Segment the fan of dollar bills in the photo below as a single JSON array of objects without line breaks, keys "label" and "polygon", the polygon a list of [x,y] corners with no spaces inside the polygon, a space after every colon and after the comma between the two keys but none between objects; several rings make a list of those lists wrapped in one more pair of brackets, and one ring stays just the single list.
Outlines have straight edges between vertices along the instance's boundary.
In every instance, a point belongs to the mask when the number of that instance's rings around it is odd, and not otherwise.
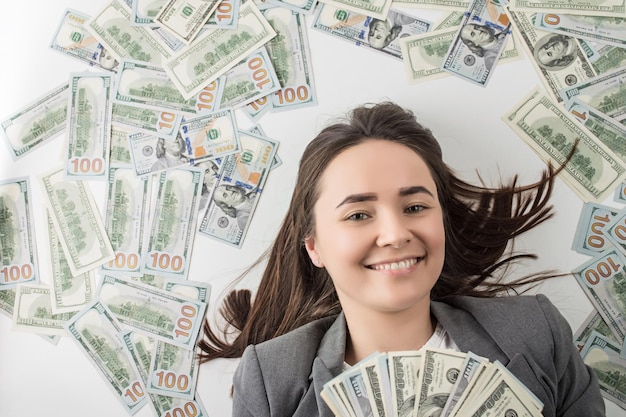
[{"label": "fan of dollar bills", "polygon": [[448,417],[496,415],[501,416],[527,416],[540,417],[543,406],[540,400],[499,362],[493,363],[470,352],[464,353],[446,349],[424,348],[417,351],[404,351],[373,354],[342,373],[324,385],[321,395],[335,415],[339,417],[362,417],[375,416],[418,417],[435,416]]}]

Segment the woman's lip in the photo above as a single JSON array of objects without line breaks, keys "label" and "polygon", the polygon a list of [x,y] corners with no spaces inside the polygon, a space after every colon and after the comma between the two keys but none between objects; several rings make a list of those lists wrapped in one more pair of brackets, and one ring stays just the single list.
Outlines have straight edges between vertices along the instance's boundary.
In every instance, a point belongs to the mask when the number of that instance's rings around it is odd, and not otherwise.
[{"label": "woman's lip", "polygon": [[397,260],[380,262],[371,264],[365,266],[369,269],[383,271],[391,270],[390,271],[410,268],[420,262],[424,257],[411,257]]}]

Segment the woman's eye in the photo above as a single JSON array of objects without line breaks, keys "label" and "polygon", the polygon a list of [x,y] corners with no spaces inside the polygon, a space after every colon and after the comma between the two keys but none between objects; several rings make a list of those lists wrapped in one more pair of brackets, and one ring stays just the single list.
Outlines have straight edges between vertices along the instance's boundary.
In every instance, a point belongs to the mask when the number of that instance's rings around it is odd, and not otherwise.
[{"label": "woman's eye", "polygon": [[347,218],[348,220],[357,221],[364,220],[368,218],[367,214],[363,213],[355,213],[353,214],[352,214]]},{"label": "woman's eye", "polygon": [[407,207],[406,211],[409,213],[416,213],[420,212],[425,209],[425,206],[421,205],[412,205],[408,207]]}]

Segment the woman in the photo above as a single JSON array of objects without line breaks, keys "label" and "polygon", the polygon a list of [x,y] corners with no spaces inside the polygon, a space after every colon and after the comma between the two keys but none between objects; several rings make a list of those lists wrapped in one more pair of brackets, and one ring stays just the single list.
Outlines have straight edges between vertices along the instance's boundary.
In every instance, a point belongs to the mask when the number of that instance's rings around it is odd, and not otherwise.
[{"label": "woman", "polygon": [[205,359],[243,356],[234,378],[233,416],[332,416],[320,395],[324,383],[375,351],[417,350],[425,345],[473,352],[492,361],[499,360],[544,403],[544,416],[604,416],[604,406],[595,376],[583,363],[573,344],[569,325],[545,296],[496,297],[547,277],[505,282],[497,279],[512,262],[532,255],[505,253],[510,240],[552,216],[548,203],[554,174],[550,169],[539,182],[522,188],[515,183],[495,189],[473,186],[459,179],[443,161],[440,147],[430,132],[415,121],[412,114],[389,102],[353,110],[350,120],[327,127],[305,148],[289,209],[271,251],[253,304],[248,291],[232,292],[222,309],[226,320],[241,333],[231,342],[223,342],[206,324],[207,339],[202,344]]}]

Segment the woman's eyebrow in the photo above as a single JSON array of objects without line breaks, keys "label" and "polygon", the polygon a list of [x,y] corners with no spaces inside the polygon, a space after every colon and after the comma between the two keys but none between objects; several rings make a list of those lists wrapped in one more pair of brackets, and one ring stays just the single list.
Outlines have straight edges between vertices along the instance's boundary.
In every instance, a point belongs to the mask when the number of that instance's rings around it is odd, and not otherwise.
[{"label": "woman's eyebrow", "polygon": [[349,195],[343,200],[338,204],[336,208],[338,208],[343,205],[353,203],[368,201],[373,201],[377,200],[377,195],[374,193],[365,193],[361,194],[355,194]]},{"label": "woman's eyebrow", "polygon": [[[348,204],[369,201],[376,201],[378,197],[375,193],[363,193],[361,194],[353,194],[349,195],[343,200],[338,204],[336,208],[338,208],[343,205]],[[400,189],[398,194],[402,197],[416,194],[423,193],[427,194],[432,197],[433,195],[426,187],[422,186],[412,186],[406,187]]]},{"label": "woman's eyebrow", "polygon": [[426,187],[422,186],[411,186],[409,187],[405,187],[400,189],[399,194],[401,196],[405,196],[422,193],[425,193],[432,197],[434,197],[433,196],[432,192],[427,189]]}]

